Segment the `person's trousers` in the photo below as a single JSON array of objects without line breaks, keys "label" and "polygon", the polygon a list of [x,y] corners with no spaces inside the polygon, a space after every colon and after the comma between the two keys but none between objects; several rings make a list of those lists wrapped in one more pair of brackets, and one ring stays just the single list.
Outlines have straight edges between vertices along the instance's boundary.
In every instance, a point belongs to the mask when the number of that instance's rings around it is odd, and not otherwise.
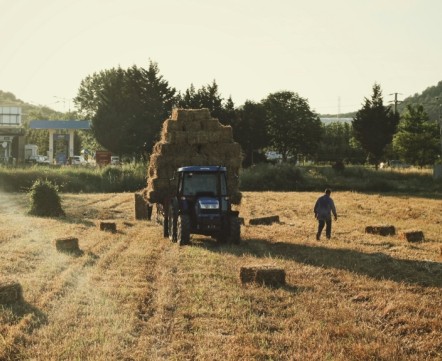
[{"label": "person's trousers", "polygon": [[331,218],[330,219],[322,220],[318,220],[318,226],[317,239],[319,239],[322,233],[324,226],[326,227],[326,236],[328,239],[331,238],[332,221]]}]

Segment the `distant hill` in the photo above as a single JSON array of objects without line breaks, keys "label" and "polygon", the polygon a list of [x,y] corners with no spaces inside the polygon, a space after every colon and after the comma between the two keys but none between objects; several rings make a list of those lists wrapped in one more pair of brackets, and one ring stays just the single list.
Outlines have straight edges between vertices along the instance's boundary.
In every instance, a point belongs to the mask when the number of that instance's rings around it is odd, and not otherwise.
[{"label": "distant hill", "polygon": [[14,94],[0,90],[0,106],[16,106],[22,108],[22,120],[23,124],[28,124],[30,120],[39,119],[63,119],[63,113],[58,112],[46,106],[38,106],[27,103],[22,100],[17,98]]},{"label": "distant hill", "polygon": [[442,81],[440,80],[436,86],[431,86],[426,89],[420,94],[417,93],[414,95],[404,99],[398,106],[399,113],[402,113],[405,109],[408,104],[419,104],[423,106],[425,110],[428,114],[431,120],[435,120],[439,119],[439,114],[442,118]]}]

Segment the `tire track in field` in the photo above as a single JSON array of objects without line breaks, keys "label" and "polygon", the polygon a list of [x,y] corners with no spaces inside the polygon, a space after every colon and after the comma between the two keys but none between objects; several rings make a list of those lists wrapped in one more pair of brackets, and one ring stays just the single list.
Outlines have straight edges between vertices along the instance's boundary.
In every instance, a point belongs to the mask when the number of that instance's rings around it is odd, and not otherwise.
[{"label": "tire track in field", "polygon": [[147,284],[145,293],[139,304],[137,312],[139,321],[136,326],[134,332],[138,337],[138,341],[131,355],[126,360],[168,360],[171,356],[169,347],[173,334],[174,316],[177,304],[178,292],[177,276],[178,270],[179,247],[170,243],[166,240],[162,240],[154,245],[153,251],[145,270]]}]

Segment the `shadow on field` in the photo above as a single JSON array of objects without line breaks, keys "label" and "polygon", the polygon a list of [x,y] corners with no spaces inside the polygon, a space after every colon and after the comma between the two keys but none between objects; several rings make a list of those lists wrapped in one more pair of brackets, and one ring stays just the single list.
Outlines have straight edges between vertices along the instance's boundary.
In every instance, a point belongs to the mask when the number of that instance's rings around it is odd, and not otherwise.
[{"label": "shadow on field", "polygon": [[13,315],[19,319],[25,318],[27,316],[31,316],[32,321],[32,328],[36,328],[42,325],[47,324],[48,320],[46,315],[39,309],[32,305],[22,299],[13,303],[3,305],[4,310],[10,310]]},{"label": "shadow on field", "polygon": [[428,287],[437,287],[442,288],[442,264],[437,262],[396,259],[382,253],[365,253],[353,250],[345,249],[333,249],[322,246],[312,246],[280,242],[273,243],[262,239],[252,239],[243,242],[240,246],[231,246],[215,247],[209,243],[205,244],[206,248],[215,252],[228,252],[239,256],[246,255],[251,255],[257,257],[271,257],[294,261],[323,268],[332,268],[345,270],[381,280],[388,280],[418,285]]}]

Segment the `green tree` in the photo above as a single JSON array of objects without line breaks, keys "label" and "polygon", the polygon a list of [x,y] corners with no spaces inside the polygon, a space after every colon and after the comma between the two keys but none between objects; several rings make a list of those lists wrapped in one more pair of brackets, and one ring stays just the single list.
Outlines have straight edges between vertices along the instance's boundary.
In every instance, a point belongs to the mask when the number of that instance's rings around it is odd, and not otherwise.
[{"label": "green tree", "polygon": [[336,121],[328,124],[322,125],[323,135],[319,145],[318,156],[318,161],[331,161],[346,160],[352,162],[363,162],[365,158],[363,151],[360,147],[354,147],[352,143],[352,129],[351,124]]},{"label": "green tree", "polygon": [[120,67],[102,71],[89,76],[82,80],[77,96],[74,100],[82,115],[92,120],[92,132],[98,143],[105,148],[119,155],[140,155],[144,144],[151,149],[158,137],[163,121],[168,118],[175,100],[176,89],[170,87],[160,74],[157,64],[151,61],[148,70],[134,66],[125,70]]},{"label": "green tree", "polygon": [[393,149],[402,159],[411,164],[422,166],[434,163],[438,156],[439,150],[439,136],[438,125],[436,121],[430,121],[428,115],[424,110],[422,105],[408,105],[399,124],[398,130],[393,139]]},{"label": "green tree", "polygon": [[379,85],[375,83],[373,87],[372,99],[365,98],[365,103],[362,108],[358,111],[353,119],[352,123],[354,135],[356,139],[367,153],[370,160],[375,165],[377,169],[385,149],[392,141],[393,135],[396,131],[397,125],[399,121],[399,115],[393,112],[391,108],[383,105],[382,91]]},{"label": "green tree", "polygon": [[318,115],[311,111],[307,100],[301,97],[296,93],[288,91],[282,91],[271,94],[262,102],[266,111],[267,125],[267,129],[271,146],[282,155],[283,161],[287,161],[289,154],[295,157],[299,154],[309,155],[314,154],[317,150],[321,135],[321,123]]},{"label": "green tree", "polygon": [[261,150],[269,145],[269,139],[266,128],[266,115],[264,106],[260,103],[256,103],[252,101],[246,101],[244,105],[238,109],[232,125],[234,138],[241,146],[245,156],[244,163],[246,166],[254,163]]},{"label": "green tree", "polygon": [[193,84],[183,93],[185,94],[179,96],[178,107],[186,109],[193,109],[208,108],[214,118],[217,118],[222,124],[229,125],[231,124],[235,116],[234,104],[230,96],[225,103],[219,91],[218,86],[214,79],[213,82],[196,90]]}]

